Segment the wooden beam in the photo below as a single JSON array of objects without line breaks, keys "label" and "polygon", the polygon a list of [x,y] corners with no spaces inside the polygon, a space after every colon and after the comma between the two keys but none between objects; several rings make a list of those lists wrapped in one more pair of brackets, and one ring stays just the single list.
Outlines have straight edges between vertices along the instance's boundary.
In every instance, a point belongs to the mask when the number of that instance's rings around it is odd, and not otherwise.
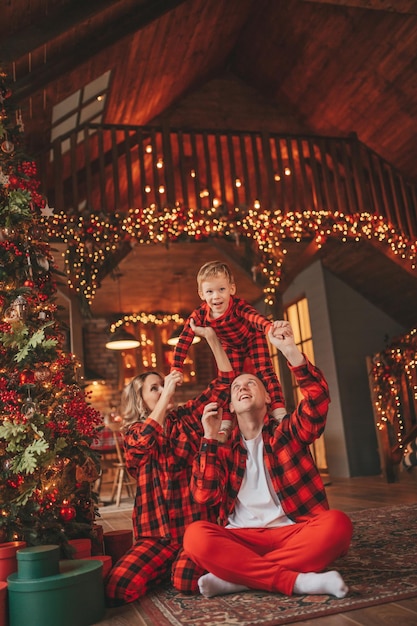
[{"label": "wooden beam", "polygon": [[[146,0],[143,4],[137,5],[130,11],[98,32],[93,34],[88,29],[83,42],[78,41],[74,47],[62,55],[58,55],[50,59],[42,66],[34,70],[15,82],[13,86],[13,96],[17,102],[22,100],[42,89],[65,74],[70,72],[90,58],[129,35],[145,27],[168,12],[182,4],[187,0]],[[3,48],[8,49],[9,40],[5,40]]]},{"label": "wooden beam", "polygon": [[410,14],[417,14],[417,0],[302,0],[305,2],[311,2],[315,4],[328,4],[343,7],[350,7],[362,9],[370,9],[379,11],[383,11],[395,13]]},{"label": "wooden beam", "polygon": [[32,24],[13,34],[0,42],[0,57],[3,63],[11,63],[37,49],[63,34],[70,29],[79,27],[82,23],[98,14],[103,12],[109,7],[113,5],[118,4],[118,0],[89,0],[89,3],[84,0],[73,0],[70,4],[45,16],[37,23]]},{"label": "wooden beam", "polygon": [[371,245],[401,268],[403,270],[409,274],[414,278],[417,278],[417,269],[413,269],[410,262],[407,262],[407,259],[403,259],[399,254],[395,254],[389,246],[389,245],[379,242],[376,238],[367,239]]},{"label": "wooden beam", "polygon": [[[312,240],[298,258],[296,263],[291,267],[291,271],[287,273],[285,263],[285,256],[282,268],[282,275],[279,286],[279,291],[283,293],[289,287],[292,282],[298,275],[302,271],[312,263],[315,257],[319,257],[321,254],[321,248],[318,248],[316,241]],[[283,247],[285,247],[285,240],[283,243]]]}]

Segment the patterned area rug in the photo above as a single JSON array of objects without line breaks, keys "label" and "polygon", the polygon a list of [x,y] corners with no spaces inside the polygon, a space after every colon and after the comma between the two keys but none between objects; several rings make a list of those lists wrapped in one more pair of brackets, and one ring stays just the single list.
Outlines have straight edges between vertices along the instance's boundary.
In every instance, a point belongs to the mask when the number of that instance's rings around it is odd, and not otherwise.
[{"label": "patterned area rug", "polygon": [[417,504],[364,510],[350,514],[354,527],[354,536],[349,554],[335,563],[335,569],[339,570],[351,590],[346,598],[340,599],[325,595],[288,597],[264,592],[247,592],[206,599],[202,596],[185,596],[170,588],[153,592],[138,602],[139,610],[146,622],[163,626],[262,626],[274,626],[285,625],[326,615],[334,614],[417,596]]}]

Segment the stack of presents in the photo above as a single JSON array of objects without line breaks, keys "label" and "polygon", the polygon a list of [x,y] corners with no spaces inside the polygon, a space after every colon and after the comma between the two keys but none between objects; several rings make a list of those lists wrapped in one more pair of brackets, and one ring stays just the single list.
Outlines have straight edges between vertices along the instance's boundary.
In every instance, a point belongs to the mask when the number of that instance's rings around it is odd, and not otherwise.
[{"label": "stack of presents", "polygon": [[72,558],[62,558],[61,550],[58,545],[27,546],[24,541],[13,541],[0,544],[0,626],[22,626],[26,624],[33,626],[89,626],[98,622],[105,617],[104,580],[113,565],[132,544],[132,530],[122,530],[103,533],[102,527],[96,525],[98,532],[94,541],[88,538],[70,540]]}]

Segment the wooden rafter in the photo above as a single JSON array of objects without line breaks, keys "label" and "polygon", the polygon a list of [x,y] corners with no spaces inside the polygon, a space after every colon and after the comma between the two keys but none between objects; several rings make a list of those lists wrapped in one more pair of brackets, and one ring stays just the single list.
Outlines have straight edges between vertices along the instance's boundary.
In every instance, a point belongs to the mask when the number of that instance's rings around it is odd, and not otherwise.
[{"label": "wooden rafter", "polygon": [[[66,50],[65,54],[61,54],[50,59],[44,65],[34,69],[14,83],[13,93],[16,100],[20,101],[28,97],[77,67],[90,58],[129,35],[145,27],[152,22],[184,2],[186,0],[145,0],[141,5],[136,5],[117,19],[112,21],[108,28],[101,28],[98,34],[87,29],[82,45],[78,40],[74,46]],[[59,14],[55,14],[42,25],[43,34],[31,27],[23,32],[18,39],[15,35],[3,42],[0,48],[0,58],[10,63],[26,54],[60,35],[64,31],[81,24],[103,7],[99,1],[94,2],[92,11],[89,2],[84,10],[80,5],[83,3],[78,0],[76,4],[78,9],[73,12],[73,2],[70,9],[63,9]],[[104,8],[108,8],[115,3],[108,0],[104,3]]]}]

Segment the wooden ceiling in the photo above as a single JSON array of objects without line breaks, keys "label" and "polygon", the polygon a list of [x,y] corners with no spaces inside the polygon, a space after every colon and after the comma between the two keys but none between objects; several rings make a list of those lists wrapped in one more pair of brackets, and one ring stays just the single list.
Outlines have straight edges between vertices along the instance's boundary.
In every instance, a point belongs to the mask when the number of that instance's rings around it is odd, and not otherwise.
[{"label": "wooden ceiling", "polygon": [[[22,109],[28,148],[34,154],[46,149],[50,142],[53,107],[107,71],[112,72],[103,121],[112,124],[132,124],[165,123],[196,128],[231,128],[341,136],[356,133],[360,140],[402,172],[411,181],[417,182],[417,0],[106,0],[10,0],[2,3],[0,34],[0,62],[14,80],[13,91]],[[215,248],[198,245],[191,253],[152,249],[134,249],[121,266],[127,296],[122,308],[171,310],[172,303],[179,305],[178,276],[186,276],[191,288],[189,297],[184,288],[180,306],[190,309],[196,304],[195,275],[200,264],[209,258],[221,257],[235,264],[236,252],[224,243]],[[380,259],[373,249],[357,249],[354,255],[346,255],[337,247],[329,247],[320,254],[328,267],[405,326],[414,324],[417,307],[417,281],[399,266]],[[95,316],[117,310],[113,280],[107,276],[92,308]],[[240,295],[254,302],[262,291],[253,281],[251,273],[236,266]],[[292,260],[283,275],[291,277]],[[391,298],[384,296],[388,285],[392,286]],[[370,258],[374,275],[369,276]],[[143,280],[138,280],[138,266]]]}]

